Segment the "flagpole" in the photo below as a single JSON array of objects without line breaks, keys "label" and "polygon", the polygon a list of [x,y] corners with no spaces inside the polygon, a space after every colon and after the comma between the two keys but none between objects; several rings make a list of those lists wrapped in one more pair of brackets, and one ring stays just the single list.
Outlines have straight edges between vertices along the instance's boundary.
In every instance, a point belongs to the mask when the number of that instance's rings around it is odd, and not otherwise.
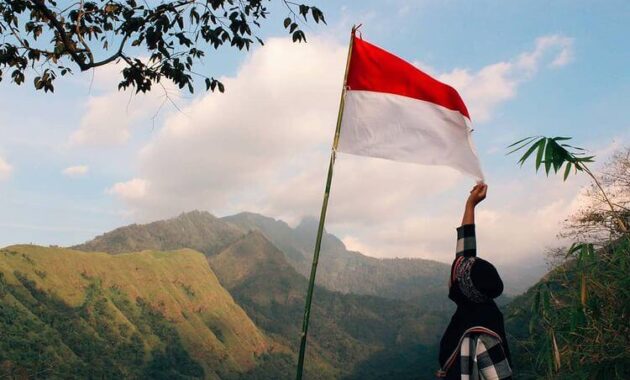
[{"label": "flagpole", "polygon": [[334,138],[330,158],[324,196],[320,216],[309,281],[303,319],[300,346],[297,369],[296,380],[301,380],[303,375],[303,370],[311,305],[320,250],[331,185],[333,173],[333,169],[336,157],[336,151],[339,139],[340,130],[343,113],[346,90],[346,84],[355,33],[359,26],[353,26],[350,39],[342,89]]}]

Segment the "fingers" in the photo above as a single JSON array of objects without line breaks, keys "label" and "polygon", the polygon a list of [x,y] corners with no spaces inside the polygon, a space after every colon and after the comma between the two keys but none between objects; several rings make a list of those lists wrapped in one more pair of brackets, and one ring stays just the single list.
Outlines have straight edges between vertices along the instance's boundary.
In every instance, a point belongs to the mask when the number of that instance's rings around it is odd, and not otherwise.
[{"label": "fingers", "polygon": [[471,189],[470,194],[474,194],[482,198],[485,198],[487,191],[488,186],[484,183],[481,183],[476,185]]},{"label": "fingers", "polygon": [[484,198],[486,197],[487,193],[488,186],[484,184],[483,186],[482,184],[482,187],[480,191],[480,196]]}]

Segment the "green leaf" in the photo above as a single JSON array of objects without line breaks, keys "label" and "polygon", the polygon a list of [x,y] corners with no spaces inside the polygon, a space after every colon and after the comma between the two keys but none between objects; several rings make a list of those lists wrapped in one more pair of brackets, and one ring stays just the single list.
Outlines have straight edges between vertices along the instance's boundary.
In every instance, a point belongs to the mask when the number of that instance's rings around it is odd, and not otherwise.
[{"label": "green leaf", "polygon": [[539,142],[534,144],[532,144],[532,145],[521,158],[519,161],[520,165],[522,166],[529,156],[534,152],[536,148],[540,146]]},{"label": "green leaf", "polygon": [[570,173],[571,167],[571,162],[568,162],[566,165],[563,179],[565,182]]},{"label": "green leaf", "polygon": [[553,154],[554,154],[552,145],[550,144],[549,143],[550,139],[546,139],[547,141],[545,151],[545,161],[544,159],[546,175],[548,176],[553,160]]},{"label": "green leaf", "polygon": [[529,136],[531,137],[522,138],[524,139],[519,140],[516,142],[506,147],[509,148],[510,148],[521,143],[521,142],[525,142],[523,141],[530,139],[534,139],[535,137],[533,136]]},{"label": "green leaf", "polygon": [[519,141],[507,147],[508,148],[509,148],[515,145],[520,144],[520,145],[509,152],[506,154],[508,155],[513,153],[525,147],[526,146],[538,137],[536,136],[532,136],[534,137],[529,137],[525,139]]},{"label": "green leaf", "polygon": [[304,4],[300,4],[302,5],[299,5],[299,12],[304,18],[306,22],[307,20],[307,15],[310,8],[310,7]]},{"label": "green leaf", "polygon": [[542,138],[537,143],[539,146],[538,151],[537,153],[535,166],[536,172],[538,171],[542,161],[544,150],[545,152],[545,140],[546,139]]}]

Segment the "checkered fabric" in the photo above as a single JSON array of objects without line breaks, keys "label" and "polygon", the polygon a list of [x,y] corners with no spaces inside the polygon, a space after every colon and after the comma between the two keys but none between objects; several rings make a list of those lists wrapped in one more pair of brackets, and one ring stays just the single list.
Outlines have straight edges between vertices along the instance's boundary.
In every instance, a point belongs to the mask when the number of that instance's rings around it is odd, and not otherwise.
[{"label": "checkered fabric", "polygon": [[457,237],[456,256],[472,257],[476,256],[476,247],[475,228],[475,224],[467,224],[461,226],[457,228]]},{"label": "checkered fabric", "polygon": [[475,333],[469,335],[464,338],[460,347],[461,377],[462,380],[495,380],[512,379],[512,371],[500,342],[496,337],[482,333]]},{"label": "checkered fabric", "polygon": [[470,300],[477,303],[486,302],[490,299],[477,290],[473,284],[470,274],[473,265],[476,259],[476,249],[475,224],[461,225],[457,230],[456,260],[453,266],[449,284],[449,288],[456,280],[463,294]]},{"label": "checkered fabric", "polygon": [[446,374],[456,359],[460,361],[461,380],[512,380],[512,371],[502,346],[500,337],[494,331],[481,327],[475,327],[466,331],[457,348],[448,359],[445,367],[438,371],[437,377],[446,377]]},{"label": "checkered fabric", "polygon": [[467,259],[476,257],[476,249],[475,224],[470,224],[468,225],[463,225],[457,228],[456,258],[454,263],[449,281],[449,288],[457,279],[458,272],[460,274],[459,268]]}]

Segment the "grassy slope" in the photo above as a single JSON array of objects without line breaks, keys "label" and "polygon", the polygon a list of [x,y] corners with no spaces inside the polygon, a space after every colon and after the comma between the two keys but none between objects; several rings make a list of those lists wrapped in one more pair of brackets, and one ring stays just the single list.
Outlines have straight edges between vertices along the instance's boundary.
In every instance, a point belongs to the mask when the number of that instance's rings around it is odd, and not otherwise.
[{"label": "grassy slope", "polygon": [[[257,356],[269,350],[267,340],[219,282],[202,254],[186,249],[175,252],[143,252],[113,256],[103,253],[85,253],[73,250],[21,245],[4,248],[0,254],[0,271],[3,275],[3,290],[0,294],[0,303],[8,310],[30,318],[29,322],[61,342],[58,354],[69,358],[80,355],[72,350],[72,344],[64,341],[65,331],[55,331],[55,318],[50,318],[49,309],[58,304],[67,315],[79,318],[79,326],[89,325],[85,331],[93,331],[93,338],[110,334],[124,341],[138,331],[146,352],[165,346],[164,335],[140,324],[142,310],[149,309],[148,317],[164,319],[165,324],[152,326],[174,326],[181,344],[194,360],[203,365],[207,377],[211,378],[218,374],[239,372],[253,367]],[[99,321],[99,313],[107,314],[107,318]],[[24,326],[27,335],[35,333]],[[138,299],[145,300],[139,305]],[[96,298],[101,302],[92,302]],[[41,295],[34,288],[41,290]]]},{"label": "grassy slope", "polygon": [[[416,378],[420,372],[429,376],[434,368],[436,344],[446,321],[445,317],[401,301],[369,296],[347,295],[317,287],[311,314],[311,324],[307,360],[311,367],[306,369],[311,378],[333,378],[342,377],[368,379],[391,376],[397,369],[396,379]],[[222,283],[257,324],[271,335],[296,351],[300,329],[307,281],[286,262],[284,255],[259,232],[251,232],[242,239],[232,244],[219,254],[210,258],[210,263]],[[397,353],[388,356],[383,353]]]},{"label": "grassy slope", "polygon": [[[219,219],[206,212],[192,211],[171,219],[146,224],[125,226],[99,236],[90,241],[74,247],[79,250],[118,253],[145,249],[164,250],[191,248],[212,256],[240,238],[249,230],[261,231],[286,257],[288,263],[304,276],[309,275],[315,236],[316,223],[308,219],[295,228],[291,228],[284,222],[253,213],[244,213]],[[334,235],[326,233],[323,240],[319,274],[320,284],[328,289],[348,293],[382,296],[387,298],[411,300],[443,308],[445,303],[434,300],[446,300],[446,289],[444,278],[448,276],[448,265],[429,260],[415,259],[378,259],[347,250],[343,243]]]}]

